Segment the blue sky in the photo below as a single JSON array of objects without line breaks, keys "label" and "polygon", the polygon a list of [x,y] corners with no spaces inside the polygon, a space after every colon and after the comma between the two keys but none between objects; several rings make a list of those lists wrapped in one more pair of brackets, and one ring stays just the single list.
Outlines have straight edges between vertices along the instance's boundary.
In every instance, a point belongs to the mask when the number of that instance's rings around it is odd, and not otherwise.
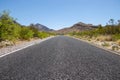
[{"label": "blue sky", "polygon": [[40,23],[49,27],[49,28],[56,29],[56,30],[59,29],[66,27],[72,26],[73,24],[78,22],[91,23],[96,25],[99,24],[105,25],[108,20],[112,18],[116,20],[120,19],[120,0],[0,0],[0,12],[2,12],[4,10],[10,10],[10,15],[15,18],[17,18],[17,21],[22,24],[24,25],[28,25],[31,23]]}]

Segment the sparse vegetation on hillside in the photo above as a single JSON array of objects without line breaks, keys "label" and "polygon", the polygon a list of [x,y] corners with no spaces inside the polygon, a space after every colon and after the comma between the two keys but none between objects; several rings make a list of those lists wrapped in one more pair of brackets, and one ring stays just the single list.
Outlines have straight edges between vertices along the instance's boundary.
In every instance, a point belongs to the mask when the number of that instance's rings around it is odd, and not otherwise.
[{"label": "sparse vegetation on hillside", "polygon": [[69,35],[74,36],[75,36],[88,39],[92,39],[93,38],[98,40],[111,41],[116,41],[120,39],[120,27],[119,23],[120,24],[118,19],[118,24],[114,24],[114,20],[112,19],[110,19],[109,24],[108,24],[105,26],[103,26],[99,25],[98,28],[92,30],[88,30],[79,32],[75,32],[69,33]]},{"label": "sparse vegetation on hillside", "polygon": [[48,36],[53,35],[55,35],[53,33],[40,31],[36,28],[31,26],[32,25],[28,26],[23,26],[18,23],[17,23],[15,19],[9,15],[9,12],[5,11],[3,11],[0,16],[0,42],[5,41],[9,41],[14,42],[18,40],[30,40],[32,38],[37,38],[35,37],[43,39],[42,38],[50,37]]}]

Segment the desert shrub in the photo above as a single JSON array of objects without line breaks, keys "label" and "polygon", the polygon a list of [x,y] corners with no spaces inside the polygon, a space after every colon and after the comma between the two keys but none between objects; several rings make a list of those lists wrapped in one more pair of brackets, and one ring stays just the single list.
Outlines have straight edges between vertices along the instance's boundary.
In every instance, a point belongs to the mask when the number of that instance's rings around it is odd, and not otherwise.
[{"label": "desert shrub", "polygon": [[28,26],[30,30],[32,30],[34,32],[33,37],[39,37],[38,33],[39,35],[39,31],[35,26],[34,28],[34,24],[30,24],[30,26]]},{"label": "desert shrub", "polygon": [[45,32],[38,32],[38,37],[42,39],[43,38],[45,38],[49,36],[49,34]]},{"label": "desert shrub", "polygon": [[119,50],[119,47],[117,46],[112,46],[112,50]]},{"label": "desert shrub", "polygon": [[28,28],[26,27],[22,27],[21,30],[20,34],[20,38],[24,40],[31,40],[29,39],[33,38],[33,36],[34,32]]},{"label": "desert shrub", "polygon": [[115,41],[120,39],[120,34],[116,34],[112,36],[113,40]]},{"label": "desert shrub", "polygon": [[110,44],[105,42],[101,45],[105,47],[106,47],[110,46]]},{"label": "desert shrub", "polygon": [[14,41],[19,38],[20,35],[19,34],[21,27],[17,24],[16,24],[14,19],[11,17],[10,17],[8,12],[4,11],[0,17],[0,41],[6,41],[4,40]]}]

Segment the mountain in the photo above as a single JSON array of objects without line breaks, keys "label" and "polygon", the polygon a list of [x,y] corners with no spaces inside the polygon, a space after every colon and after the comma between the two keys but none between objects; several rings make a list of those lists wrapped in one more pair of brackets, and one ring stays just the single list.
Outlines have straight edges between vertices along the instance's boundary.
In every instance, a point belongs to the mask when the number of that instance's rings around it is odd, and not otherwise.
[{"label": "mountain", "polygon": [[63,33],[61,34],[72,32],[76,31],[74,32],[78,32],[86,30],[91,30],[97,28],[97,26],[90,24],[86,24],[82,22],[78,22],[80,23],[77,23],[70,27],[61,29],[56,32],[59,33]]},{"label": "mountain", "polygon": [[36,28],[40,31],[53,31],[53,29],[51,29],[41,24],[37,23],[38,24],[31,24],[32,26]]}]

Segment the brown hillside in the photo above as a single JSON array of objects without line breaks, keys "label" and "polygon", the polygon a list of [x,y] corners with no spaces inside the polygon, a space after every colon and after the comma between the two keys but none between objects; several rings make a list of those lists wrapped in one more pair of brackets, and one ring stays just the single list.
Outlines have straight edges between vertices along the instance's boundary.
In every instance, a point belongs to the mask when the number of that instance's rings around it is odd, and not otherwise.
[{"label": "brown hillside", "polygon": [[70,27],[58,30],[57,33],[63,34],[72,32],[76,31],[74,32],[78,32],[86,30],[91,30],[96,28],[98,27],[91,24],[87,24],[80,22],[78,23],[77,23]]}]

